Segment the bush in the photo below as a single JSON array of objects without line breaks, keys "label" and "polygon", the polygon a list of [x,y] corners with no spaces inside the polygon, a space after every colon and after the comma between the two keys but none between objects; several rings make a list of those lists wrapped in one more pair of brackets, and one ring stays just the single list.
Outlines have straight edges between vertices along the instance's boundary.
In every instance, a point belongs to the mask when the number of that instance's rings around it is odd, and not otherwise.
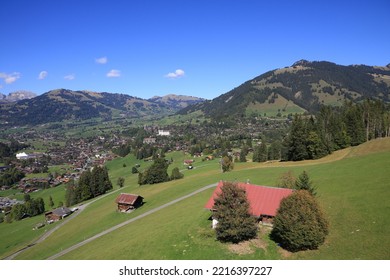
[{"label": "bush", "polygon": [[292,252],[311,249],[317,249],[320,245],[324,243],[326,235],[328,234],[328,222],[319,206],[315,197],[305,190],[297,190],[291,195],[282,200],[280,206],[274,219],[274,225],[271,234],[272,239],[279,243],[284,248]]}]

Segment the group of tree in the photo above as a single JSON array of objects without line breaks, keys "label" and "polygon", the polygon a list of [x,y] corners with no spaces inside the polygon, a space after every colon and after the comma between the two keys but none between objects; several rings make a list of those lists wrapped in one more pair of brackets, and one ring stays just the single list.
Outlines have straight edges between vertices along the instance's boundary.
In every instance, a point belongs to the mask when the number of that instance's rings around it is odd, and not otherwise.
[{"label": "group of tree", "polygon": [[296,115],[293,120],[288,135],[285,139],[282,155],[283,160],[297,161],[308,159],[317,159],[333,152],[333,151],[351,146],[356,146],[366,141],[380,137],[390,137],[390,112],[388,106],[380,100],[365,100],[364,102],[358,103],[346,102],[342,107],[322,106],[318,114],[309,117]]},{"label": "group of tree", "polygon": [[66,206],[74,205],[74,204],[96,197],[105,193],[113,188],[112,184],[109,178],[107,169],[104,167],[96,166],[89,170],[85,171],[81,174],[79,179],[77,183],[72,181],[67,185],[65,197],[65,202]]},{"label": "group of tree", "polygon": [[292,172],[293,171],[289,171],[287,172],[282,174],[279,179],[277,183],[277,186],[282,188],[286,188],[298,190],[305,190],[307,191],[314,196],[316,195],[316,188],[313,183],[310,179],[308,173],[304,171],[296,178]]},{"label": "group of tree", "polygon": [[178,167],[175,167],[172,171],[171,176],[168,175],[168,170],[169,162],[163,157],[155,158],[153,164],[147,169],[143,172],[138,172],[138,185],[153,184],[160,183],[183,178],[185,176],[180,172]]},{"label": "group of tree", "polygon": [[21,171],[16,168],[11,168],[1,173],[0,174],[0,185],[3,186],[10,186],[18,182],[23,178],[25,177],[25,174]]},{"label": "group of tree", "polygon": [[20,220],[26,217],[30,217],[38,215],[44,213],[45,209],[45,205],[43,199],[39,197],[40,198],[33,199],[29,196],[31,195],[26,194],[24,197],[24,203],[19,203],[14,205],[11,210],[10,217],[14,220]]},{"label": "group of tree", "polygon": [[[315,196],[315,192],[307,172],[303,172],[294,183],[296,190],[290,195],[282,199],[273,222],[273,228],[271,234],[272,239],[288,250],[294,252],[302,250],[316,249],[324,242],[329,230],[329,223]],[[214,207],[213,216],[218,222],[215,229],[217,239],[223,242],[227,242],[238,243],[242,241],[253,239],[257,236],[257,219],[250,214],[250,206],[244,189],[239,187],[236,183],[230,182],[224,182],[220,192],[214,201]]]},{"label": "group of tree", "polygon": [[14,139],[10,139],[10,141],[11,142],[7,143],[0,142],[0,160],[3,162],[7,162],[11,160],[11,159],[15,159],[15,156],[17,152],[28,147],[28,145],[21,143],[20,143]]},{"label": "group of tree", "polygon": [[302,250],[317,249],[320,245],[324,243],[326,237],[329,231],[329,223],[316,198],[316,189],[311,181],[307,172],[303,171],[296,179],[290,170],[282,175],[279,182],[279,187],[285,187],[295,189],[292,195],[282,199],[273,222],[273,228],[270,236],[284,248],[290,251],[294,252]]}]

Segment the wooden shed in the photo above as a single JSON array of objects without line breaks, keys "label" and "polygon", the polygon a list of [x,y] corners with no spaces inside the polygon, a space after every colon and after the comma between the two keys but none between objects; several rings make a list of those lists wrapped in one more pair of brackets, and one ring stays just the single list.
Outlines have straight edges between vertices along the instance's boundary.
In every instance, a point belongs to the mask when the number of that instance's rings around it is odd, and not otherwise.
[{"label": "wooden shed", "polygon": [[121,212],[127,212],[133,210],[137,208],[143,204],[143,197],[138,195],[125,193],[121,193],[116,199],[115,201],[117,204],[117,210]]}]

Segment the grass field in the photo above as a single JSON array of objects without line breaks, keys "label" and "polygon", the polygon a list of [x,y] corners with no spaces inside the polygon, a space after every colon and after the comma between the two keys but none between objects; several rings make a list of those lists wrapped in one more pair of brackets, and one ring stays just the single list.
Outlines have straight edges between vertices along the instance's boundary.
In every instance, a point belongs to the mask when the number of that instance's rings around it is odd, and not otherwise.
[{"label": "grass field", "polygon": [[[207,190],[120,228],[85,245],[63,256],[62,259],[386,259],[390,259],[390,224],[388,220],[390,191],[388,179],[390,172],[390,139],[378,139],[359,146],[340,151],[322,159],[295,163],[236,163],[233,171],[221,174],[216,160],[208,162],[196,161],[194,170],[185,170],[181,163],[185,155],[178,153],[166,156],[174,158],[174,165],[179,166],[185,175],[185,179],[154,185],[137,186],[137,174],[131,174],[131,167],[138,162],[131,156],[112,161],[107,165],[114,185],[119,176],[125,177],[125,187],[119,190],[116,185],[113,191],[88,206],[84,211],[53,234],[43,242],[34,246],[17,256],[18,259],[45,259],[56,253],[115,225],[139,215],[209,184],[222,180],[250,181],[255,184],[274,186],[281,174],[290,170],[297,176],[305,169],[317,187],[319,201],[330,220],[330,233],[325,244],[317,250],[301,252],[292,254],[281,250],[268,236],[269,229],[262,227],[258,239],[238,246],[217,242],[209,222],[210,213],[203,208],[213,190]],[[0,256],[5,257],[35,239],[49,228],[32,231],[30,226],[43,218],[42,216],[10,224],[0,223],[0,237],[2,241],[0,248]],[[117,213],[114,201],[119,192],[137,193],[145,197],[145,205],[130,214]],[[142,170],[148,163],[140,161]]]}]

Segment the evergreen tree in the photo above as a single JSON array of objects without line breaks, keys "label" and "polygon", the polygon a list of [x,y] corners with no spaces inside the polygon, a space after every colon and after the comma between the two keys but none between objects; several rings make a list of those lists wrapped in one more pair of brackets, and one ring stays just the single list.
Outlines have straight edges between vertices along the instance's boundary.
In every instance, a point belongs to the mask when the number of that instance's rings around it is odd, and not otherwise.
[{"label": "evergreen tree", "polygon": [[231,242],[236,243],[256,237],[257,231],[256,219],[249,214],[250,207],[247,198],[245,190],[237,186],[237,184],[229,182],[224,182],[221,188],[221,192],[215,200],[214,207],[215,208],[214,217],[218,222],[216,229],[216,235],[218,240],[225,242]]},{"label": "evergreen tree", "polygon": [[253,162],[263,162],[267,161],[268,157],[268,153],[266,144],[263,141],[261,144],[255,147],[253,155]]},{"label": "evergreen tree", "polygon": [[288,148],[287,153],[287,160],[298,161],[303,160],[308,158],[308,155],[306,145],[307,139],[306,141],[307,133],[305,123],[299,115],[295,115],[291,125],[289,136],[287,139],[287,144]]},{"label": "evergreen tree", "polygon": [[326,235],[328,234],[328,222],[318,204],[314,196],[312,196],[307,190],[299,190],[282,200],[280,206],[274,219],[273,228],[271,234],[272,239],[281,244],[282,247],[290,251],[294,252],[302,250],[317,249],[320,245],[324,243]]},{"label": "evergreen tree", "polygon": [[305,171],[303,171],[295,182],[295,189],[300,190],[304,190],[308,191],[311,195],[315,196],[316,194],[315,188],[310,180],[308,173]]},{"label": "evergreen tree", "polygon": [[244,146],[241,150],[239,160],[241,162],[247,162],[246,156],[248,152],[248,150],[246,146]]}]

